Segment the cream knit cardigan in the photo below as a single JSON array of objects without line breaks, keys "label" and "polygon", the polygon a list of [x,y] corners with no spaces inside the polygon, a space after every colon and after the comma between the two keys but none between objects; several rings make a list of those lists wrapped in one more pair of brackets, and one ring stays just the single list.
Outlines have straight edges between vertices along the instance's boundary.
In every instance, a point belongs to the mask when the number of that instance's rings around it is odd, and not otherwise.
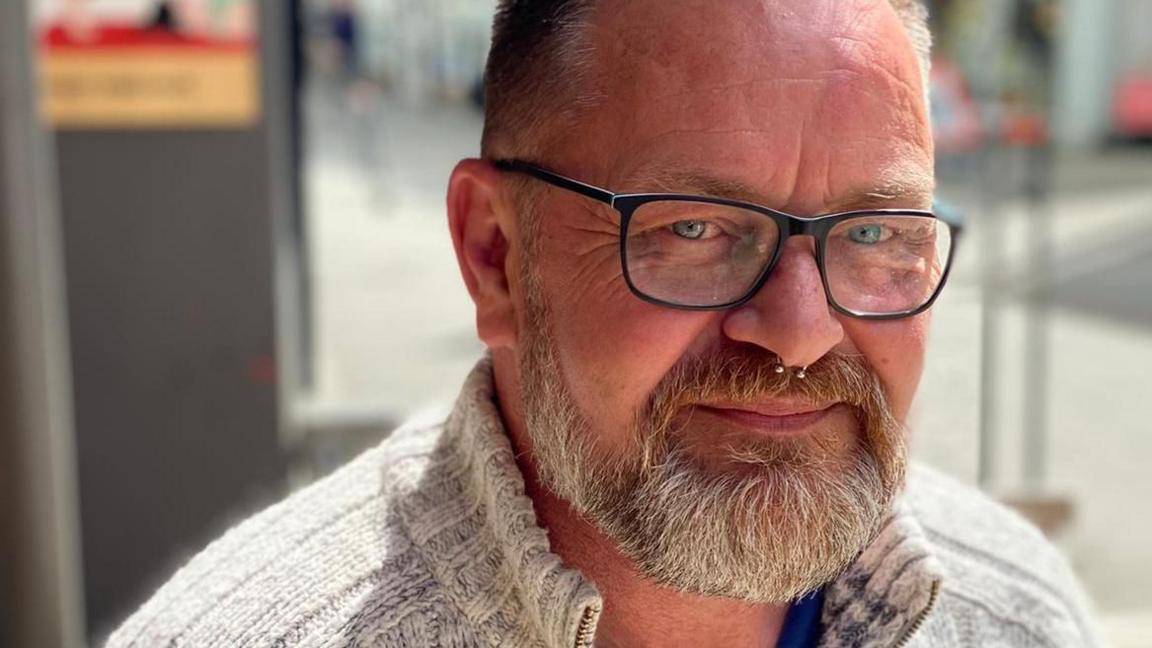
[{"label": "cream knit cardigan", "polygon": [[[108,648],[176,646],[401,646],[424,647],[529,646],[570,647],[591,645],[603,603],[594,585],[550,552],[547,532],[538,526],[496,407],[489,362],[485,360],[471,373],[449,419],[433,425],[408,425],[339,471],[239,525],[189,562],[108,640]],[[1064,560],[1031,526],[978,493],[930,471],[914,468],[905,494],[883,532],[837,580],[827,586],[821,646],[1043,646],[1060,647],[1097,645],[1086,603]]]}]

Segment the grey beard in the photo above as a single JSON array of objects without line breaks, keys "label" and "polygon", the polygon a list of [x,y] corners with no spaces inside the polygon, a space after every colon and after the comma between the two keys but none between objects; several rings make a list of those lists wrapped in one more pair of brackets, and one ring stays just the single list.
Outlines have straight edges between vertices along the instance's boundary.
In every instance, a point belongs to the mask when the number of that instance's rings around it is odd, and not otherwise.
[{"label": "grey beard", "polygon": [[[546,311],[537,291],[529,290],[525,350],[520,362],[526,421],[541,481],[613,541],[645,577],[658,584],[691,594],[767,603],[789,602],[832,581],[876,536],[904,479],[905,453],[902,430],[889,413],[877,385],[868,386],[860,368],[838,383],[840,390],[870,392],[855,399],[868,404],[863,417],[864,439],[848,451],[832,452],[818,444],[728,448],[731,471],[705,465],[678,442],[671,408],[651,407],[632,422],[628,437],[636,445],[623,456],[606,456],[596,442],[596,433],[573,400],[562,374]],[[729,378],[735,391],[765,378],[754,370],[748,380],[738,371]],[[725,385],[709,384],[705,389],[726,390]],[[672,400],[680,386],[668,386]]]}]

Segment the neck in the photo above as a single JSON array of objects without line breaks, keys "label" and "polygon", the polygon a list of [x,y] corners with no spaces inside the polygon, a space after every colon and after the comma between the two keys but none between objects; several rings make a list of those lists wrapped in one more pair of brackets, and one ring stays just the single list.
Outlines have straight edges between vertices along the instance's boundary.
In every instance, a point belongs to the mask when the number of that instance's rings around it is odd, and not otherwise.
[{"label": "neck", "polygon": [[500,380],[501,363],[496,362],[497,384],[504,423],[515,449],[528,494],[533,502],[539,524],[548,531],[552,551],[569,567],[577,570],[595,584],[604,602],[595,637],[596,648],[638,648],[687,645],[703,648],[738,646],[769,648],[776,645],[789,605],[753,604],[737,600],[690,595],[660,586],[642,576],[633,561],[621,553],[617,546],[593,525],[540,483],[532,457],[531,446],[518,405],[518,388],[505,389],[500,386],[516,385],[514,380]]}]

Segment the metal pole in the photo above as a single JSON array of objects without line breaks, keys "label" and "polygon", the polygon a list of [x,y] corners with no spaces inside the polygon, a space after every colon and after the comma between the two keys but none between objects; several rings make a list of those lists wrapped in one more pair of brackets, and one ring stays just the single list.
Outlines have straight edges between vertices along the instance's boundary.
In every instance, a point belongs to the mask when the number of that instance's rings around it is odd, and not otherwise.
[{"label": "metal pole", "polygon": [[1000,408],[1000,328],[1003,298],[998,287],[1000,278],[999,265],[1004,256],[1002,239],[995,226],[1002,216],[998,196],[998,149],[993,143],[984,149],[982,163],[983,177],[978,224],[979,229],[982,296],[981,325],[981,350],[978,483],[985,490],[993,486],[997,476],[996,458],[998,454],[997,431]]},{"label": "metal pole", "polygon": [[[1000,410],[1001,372],[999,363],[1001,350],[1000,337],[1003,297],[1000,287],[1003,252],[1003,238],[998,227],[1003,221],[1003,175],[1001,150],[998,143],[1000,115],[996,114],[988,121],[989,140],[983,151],[979,217],[981,278],[982,290],[980,412],[978,484],[985,489],[992,487],[997,477],[998,434],[997,425]],[[1002,95],[1002,80],[996,71],[1006,46],[1014,4],[1008,0],[990,0],[984,4],[990,26],[984,69],[992,71],[986,80],[984,101],[997,105]]]},{"label": "metal pole", "polygon": [[1038,23],[1032,30],[1031,49],[1036,70],[1037,89],[1045,112],[1042,130],[1028,152],[1028,164],[1025,189],[1028,202],[1028,230],[1031,243],[1029,251],[1029,285],[1031,289],[1027,302],[1026,319],[1024,406],[1024,446],[1022,473],[1025,487],[1035,493],[1041,492],[1046,484],[1049,453],[1049,403],[1051,335],[1050,326],[1050,298],[1053,262],[1053,216],[1050,199],[1053,169],[1053,152],[1047,119],[1051,112],[1053,58],[1051,35]]},{"label": "metal pole", "polygon": [[1048,459],[1048,407],[1050,352],[1050,290],[1052,259],[1052,229],[1049,196],[1051,154],[1047,145],[1040,145],[1028,152],[1028,165],[1029,235],[1032,242],[1029,257],[1029,279],[1030,293],[1027,298],[1025,356],[1023,474],[1025,487],[1032,492],[1039,492],[1045,487]]},{"label": "metal pole", "polygon": [[38,121],[32,54],[35,50],[25,1],[0,2],[0,646],[49,648],[85,645],[80,561],[70,363],[62,256],[62,239],[56,204],[55,172],[48,138]]},{"label": "metal pole", "polygon": [[266,138],[269,170],[269,200],[272,223],[278,369],[280,437],[283,445],[288,448],[298,442],[301,431],[295,421],[295,407],[305,391],[312,387],[313,367],[312,287],[307,250],[308,227],[303,212],[301,129],[301,116],[297,93],[300,85],[303,61],[296,38],[301,37],[302,6],[300,1],[261,0],[259,6],[265,129],[272,134]]}]

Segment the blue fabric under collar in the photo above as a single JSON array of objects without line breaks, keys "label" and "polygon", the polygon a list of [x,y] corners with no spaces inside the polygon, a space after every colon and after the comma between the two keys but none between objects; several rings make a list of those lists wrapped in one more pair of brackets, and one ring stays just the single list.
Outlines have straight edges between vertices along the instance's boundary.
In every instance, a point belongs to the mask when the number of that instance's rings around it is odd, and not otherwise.
[{"label": "blue fabric under collar", "polygon": [[824,601],[824,594],[822,589],[793,602],[787,616],[776,648],[816,648],[821,635],[821,627],[820,622]]}]

